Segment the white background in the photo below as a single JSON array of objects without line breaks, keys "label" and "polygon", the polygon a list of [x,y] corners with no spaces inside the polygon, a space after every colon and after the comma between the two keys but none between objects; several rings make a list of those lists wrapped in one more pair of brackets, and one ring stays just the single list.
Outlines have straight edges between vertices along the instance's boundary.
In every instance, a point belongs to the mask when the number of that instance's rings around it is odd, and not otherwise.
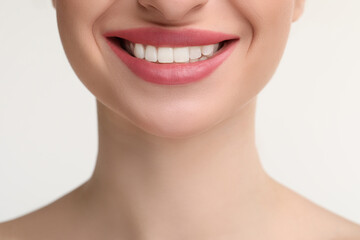
[{"label": "white background", "polygon": [[[360,25],[360,0],[307,0],[305,12],[299,22],[293,24],[288,44],[279,68],[271,81],[260,94],[257,115],[257,141],[263,164],[269,174],[282,183],[316,203],[355,222],[360,223]],[[0,0],[0,221],[8,220],[32,211],[53,201],[75,188],[89,178],[94,167],[97,150],[97,125],[95,99],[76,77],[64,55],[57,31],[55,12],[51,7],[50,0]]]}]

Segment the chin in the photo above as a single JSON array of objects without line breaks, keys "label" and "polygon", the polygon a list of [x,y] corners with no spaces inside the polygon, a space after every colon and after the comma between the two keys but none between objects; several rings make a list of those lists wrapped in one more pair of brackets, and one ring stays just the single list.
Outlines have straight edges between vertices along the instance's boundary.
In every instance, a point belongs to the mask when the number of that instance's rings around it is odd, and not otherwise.
[{"label": "chin", "polygon": [[127,119],[135,126],[148,134],[162,138],[178,140],[190,138],[203,133],[214,127],[216,125],[223,120],[224,114],[220,111],[216,112],[216,109],[207,108],[207,111],[203,111],[178,109],[169,110],[169,106],[168,109],[160,108],[159,109],[153,108],[149,111],[136,111],[133,107],[131,113],[126,113]]}]

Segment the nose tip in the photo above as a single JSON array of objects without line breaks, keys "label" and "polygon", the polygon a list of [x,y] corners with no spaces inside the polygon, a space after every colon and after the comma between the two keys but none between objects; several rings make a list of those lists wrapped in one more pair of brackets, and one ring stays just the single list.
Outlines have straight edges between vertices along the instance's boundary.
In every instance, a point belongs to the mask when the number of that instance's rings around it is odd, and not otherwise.
[{"label": "nose tip", "polygon": [[155,15],[159,15],[165,20],[169,22],[174,22],[182,20],[186,15],[195,10],[202,8],[209,0],[138,0],[138,3],[150,14]]}]

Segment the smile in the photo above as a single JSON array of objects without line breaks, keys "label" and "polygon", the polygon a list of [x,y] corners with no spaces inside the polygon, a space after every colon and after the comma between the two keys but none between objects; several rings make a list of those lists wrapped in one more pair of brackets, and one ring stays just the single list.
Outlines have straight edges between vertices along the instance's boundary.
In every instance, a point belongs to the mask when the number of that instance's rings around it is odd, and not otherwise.
[{"label": "smile", "polygon": [[135,75],[146,81],[159,84],[165,84],[169,85],[190,83],[204,78],[213,72],[230,55],[239,39],[236,35],[225,34],[216,32],[193,29],[177,30],[169,30],[151,27],[153,28],[143,28],[131,29],[106,33],[104,35],[110,47],[113,51]]},{"label": "smile", "polygon": [[201,61],[206,60],[211,57],[224,46],[225,42],[202,46],[173,47],[158,47],[150,45],[146,45],[139,43],[134,43],[129,41],[125,39],[117,38],[110,38],[113,42],[128,52],[130,55],[140,59],[145,59],[146,61],[158,63],[185,63]]}]

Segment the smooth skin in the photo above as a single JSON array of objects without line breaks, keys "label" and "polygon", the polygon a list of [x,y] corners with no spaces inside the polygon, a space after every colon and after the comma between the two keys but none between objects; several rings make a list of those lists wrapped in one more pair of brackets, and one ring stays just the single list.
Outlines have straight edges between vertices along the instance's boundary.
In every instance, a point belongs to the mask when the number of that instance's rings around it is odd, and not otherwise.
[{"label": "smooth skin", "polygon": [[[85,183],[56,201],[38,210],[0,225],[0,239],[19,240],[182,240],[241,240],[360,240],[360,226],[322,208],[272,179],[263,169],[255,142],[255,114],[257,96],[274,74],[283,54],[292,23],[298,20],[304,9],[304,0],[54,0],[61,39],[69,61],[81,81],[97,99],[99,144],[96,168],[91,178]],[[174,29],[192,27],[240,35],[241,40],[232,54],[215,72],[205,79],[186,85],[163,86],[143,81],[133,74],[110,50],[101,34],[109,30],[141,27],[158,26]]]}]

